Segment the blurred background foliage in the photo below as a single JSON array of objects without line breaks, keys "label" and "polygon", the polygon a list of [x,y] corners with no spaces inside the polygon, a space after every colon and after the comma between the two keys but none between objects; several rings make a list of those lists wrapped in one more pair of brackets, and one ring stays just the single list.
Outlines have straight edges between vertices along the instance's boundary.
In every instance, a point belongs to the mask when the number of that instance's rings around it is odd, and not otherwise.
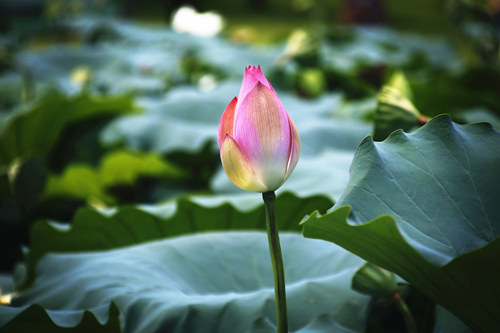
[{"label": "blurred background foliage", "polygon": [[[160,210],[173,202],[221,210],[221,203],[230,202],[236,209],[257,207],[257,203],[231,186],[221,171],[215,137],[218,121],[229,100],[237,94],[244,66],[260,64],[298,126],[304,146],[300,165],[284,187],[289,202],[302,201],[296,210],[302,215],[315,209],[323,212],[340,197],[349,177],[349,165],[358,144],[368,133],[381,142],[395,130],[413,131],[437,115],[448,112],[457,123],[487,121],[500,128],[500,79],[499,54],[500,0],[220,0],[172,1],[156,0],[0,0],[0,238],[0,270],[9,274],[25,257],[24,247],[33,245],[32,226],[55,221],[68,226],[87,209],[105,211],[126,205],[151,205],[149,209]],[[368,332],[396,332],[404,325],[382,301],[376,300],[369,318]],[[416,316],[422,327],[433,327],[434,304],[414,289],[407,289],[410,306],[426,308]]]}]

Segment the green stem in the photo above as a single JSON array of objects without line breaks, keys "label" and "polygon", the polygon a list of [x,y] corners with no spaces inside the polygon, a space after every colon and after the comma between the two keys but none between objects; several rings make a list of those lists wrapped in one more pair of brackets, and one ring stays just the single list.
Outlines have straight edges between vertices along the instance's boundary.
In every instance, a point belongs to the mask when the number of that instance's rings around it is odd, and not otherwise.
[{"label": "green stem", "polygon": [[405,324],[409,333],[416,333],[418,332],[416,323],[406,303],[402,298],[398,291],[396,291],[392,294],[392,298],[398,309],[404,318]]},{"label": "green stem", "polygon": [[263,193],[263,199],[265,204],[266,222],[271,259],[273,271],[275,295],[275,300],[277,320],[277,333],[288,333],[286,298],[285,282],[283,264],[277,222],[276,224],[275,209],[275,194],[273,190],[269,192]]}]

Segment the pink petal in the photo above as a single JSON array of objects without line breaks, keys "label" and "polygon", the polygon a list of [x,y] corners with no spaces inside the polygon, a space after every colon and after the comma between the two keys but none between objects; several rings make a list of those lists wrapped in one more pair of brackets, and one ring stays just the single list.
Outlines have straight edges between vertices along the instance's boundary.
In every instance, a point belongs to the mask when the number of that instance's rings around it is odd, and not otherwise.
[{"label": "pink petal", "polygon": [[219,123],[218,132],[218,141],[219,149],[221,148],[222,142],[227,134],[232,135],[233,133],[233,126],[235,109],[237,102],[236,96],[229,104],[226,108],[223,114]]},{"label": "pink petal", "polygon": [[238,143],[228,133],[222,141],[220,152],[221,161],[226,174],[233,184],[244,190],[263,193],[270,190],[262,183],[238,145]]},{"label": "pink petal", "polygon": [[274,91],[264,85],[258,81],[255,86],[247,95],[237,109],[234,120],[233,135],[240,148],[265,186],[272,190],[277,189],[282,182],[286,174],[290,155],[290,128],[288,115],[281,102]]},{"label": "pink petal", "polygon": [[295,125],[290,117],[288,117],[289,124],[290,128],[290,150],[289,157],[286,174],[283,180],[283,182],[288,178],[293,171],[299,159],[301,147],[300,138],[297,130]]},{"label": "pink petal", "polygon": [[239,99],[240,103],[255,86],[257,82],[261,82],[265,86],[269,88],[274,92],[274,90],[271,85],[265,77],[261,70],[260,66],[254,67],[256,66],[248,66],[245,70],[243,79],[242,83],[238,97],[238,101]]}]

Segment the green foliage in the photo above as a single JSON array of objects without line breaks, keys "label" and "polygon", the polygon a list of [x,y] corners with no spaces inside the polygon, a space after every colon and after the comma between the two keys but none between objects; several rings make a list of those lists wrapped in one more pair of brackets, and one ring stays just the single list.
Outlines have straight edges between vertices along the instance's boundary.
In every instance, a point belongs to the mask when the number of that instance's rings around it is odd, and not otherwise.
[{"label": "green foliage", "polygon": [[491,332],[499,325],[498,318],[495,314],[498,310],[496,284],[500,275],[500,268],[495,257],[500,249],[500,243],[497,239],[479,250],[458,257],[444,266],[436,266],[427,260],[409,244],[401,234],[394,219],[390,216],[382,216],[361,225],[351,225],[346,221],[351,207],[343,206],[328,214],[321,217],[312,216],[305,221],[303,234],[307,237],[327,240],[337,244],[367,260],[396,273],[420,290],[433,300],[442,305],[456,315],[477,332]]},{"label": "green foliage", "polygon": [[410,82],[412,89],[416,106],[430,116],[434,116],[445,112],[451,114],[472,108],[482,107],[494,111],[498,116],[500,113],[500,96],[498,93],[498,88],[500,84],[500,69],[475,68],[471,68],[460,74],[455,74],[440,70],[428,73],[424,79],[420,78],[416,78]]},{"label": "green foliage", "polygon": [[[36,302],[48,309],[62,309],[78,312],[115,301],[123,315],[123,332],[232,332],[274,331],[273,281],[266,232],[221,232],[217,233],[205,233],[174,238],[106,251],[67,254],[48,254],[37,266],[37,279],[31,289],[14,299],[13,306],[23,306]],[[307,330],[319,325],[338,328],[338,332],[364,332],[364,311],[370,299],[349,289],[350,278],[362,263],[361,259],[339,248],[323,242],[305,239],[298,234],[284,232],[281,238],[288,289],[289,328],[293,331]],[[8,308],[0,308],[0,313],[7,312]],[[31,328],[32,320],[24,324]],[[18,324],[19,317],[12,322]]]},{"label": "green foliage", "polygon": [[[0,165],[2,176],[2,196],[0,200],[0,234],[9,236],[0,246],[2,256],[0,260],[0,269],[9,269],[15,261],[20,259],[20,252],[21,244],[26,243],[28,236],[28,231],[33,221],[40,213],[39,206],[47,181],[47,174],[54,168],[54,161],[65,161],[61,156],[65,152],[74,150],[74,140],[79,135],[72,136],[76,126],[83,132],[90,131],[102,120],[108,121],[114,117],[137,111],[130,96],[119,96],[99,97],[82,94],[68,97],[60,93],[50,93],[40,99],[24,106],[20,106],[16,111],[5,116],[0,123]],[[84,183],[87,188],[94,186],[83,179],[78,179],[79,183]],[[61,151],[58,150],[63,147],[69,148]],[[58,203],[57,207],[63,206]]]},{"label": "green foliage", "polygon": [[90,310],[79,311],[65,310],[47,310],[37,303],[28,306],[16,308],[4,307],[0,309],[1,316],[0,319],[0,332],[5,333],[32,332],[35,331],[41,333],[86,333],[90,332],[103,333],[111,333],[120,332],[119,310],[115,304],[111,303],[108,306],[102,305]]},{"label": "green foliage", "polygon": [[34,103],[25,110],[16,112],[10,117],[3,120],[0,129],[0,165],[5,165],[11,163],[17,158],[37,157],[44,158],[50,153],[56,143],[64,135],[64,131],[69,124],[96,117],[125,114],[134,111],[131,97],[122,96],[112,97],[94,97],[83,95],[69,98],[59,94],[51,94]]},{"label": "green foliage", "polygon": [[[239,211],[227,203],[212,208],[199,205],[187,199],[179,199],[175,205],[170,205],[166,208],[168,212],[166,216],[136,207],[121,207],[114,214],[107,216],[95,210],[87,208],[80,209],[76,214],[69,230],[62,230],[46,221],[39,221],[31,228],[31,248],[26,258],[28,269],[28,283],[32,281],[35,267],[42,256],[50,252],[70,252],[91,251],[109,249],[170,237],[199,232],[229,230],[265,230],[264,209],[262,205],[248,212]],[[307,198],[301,198],[286,192],[278,197],[276,205],[277,221],[281,230],[299,231],[298,223],[302,217],[312,210],[326,211],[333,203],[324,196],[315,196]]]},{"label": "green foliage", "polygon": [[113,186],[122,185],[133,185],[139,177],[149,177],[173,179],[181,179],[186,177],[183,171],[176,166],[161,158],[158,154],[152,153],[133,152],[123,150],[109,153],[105,155],[98,168],[81,164],[70,165],[61,176],[50,176],[43,195],[45,199],[53,197],[65,197],[76,198],[84,200],[95,200],[108,203],[114,202],[113,198],[106,191]]},{"label": "green foliage", "polygon": [[316,213],[303,222],[303,232],[306,237],[319,238],[334,242],[373,263],[396,273],[423,292],[429,297],[455,314],[476,331],[489,332],[500,325],[496,314],[500,311],[496,285],[500,275],[500,266],[495,258],[500,245],[500,233],[497,185],[500,181],[498,172],[500,139],[499,133],[486,124],[477,124],[462,126],[452,123],[446,115],[432,120],[424,127],[413,134],[408,135],[400,131],[393,134],[385,142],[375,143],[368,138],[361,143],[353,162],[350,181],[346,191],[331,212],[321,217]]}]

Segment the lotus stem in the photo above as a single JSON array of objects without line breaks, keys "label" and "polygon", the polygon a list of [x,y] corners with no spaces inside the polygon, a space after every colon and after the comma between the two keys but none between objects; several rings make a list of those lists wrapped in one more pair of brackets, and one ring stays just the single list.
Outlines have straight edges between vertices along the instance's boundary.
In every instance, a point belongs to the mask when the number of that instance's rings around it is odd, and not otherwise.
[{"label": "lotus stem", "polygon": [[279,238],[278,226],[276,222],[275,209],[275,195],[274,191],[271,191],[263,193],[263,199],[265,204],[266,222],[269,246],[273,271],[275,297],[275,301],[277,321],[277,333],[287,333],[288,331],[285,282],[282,256]]},{"label": "lotus stem", "polygon": [[392,299],[403,317],[408,333],[416,333],[418,332],[416,323],[412,314],[406,303],[403,299],[398,291],[395,291],[392,295]]}]

